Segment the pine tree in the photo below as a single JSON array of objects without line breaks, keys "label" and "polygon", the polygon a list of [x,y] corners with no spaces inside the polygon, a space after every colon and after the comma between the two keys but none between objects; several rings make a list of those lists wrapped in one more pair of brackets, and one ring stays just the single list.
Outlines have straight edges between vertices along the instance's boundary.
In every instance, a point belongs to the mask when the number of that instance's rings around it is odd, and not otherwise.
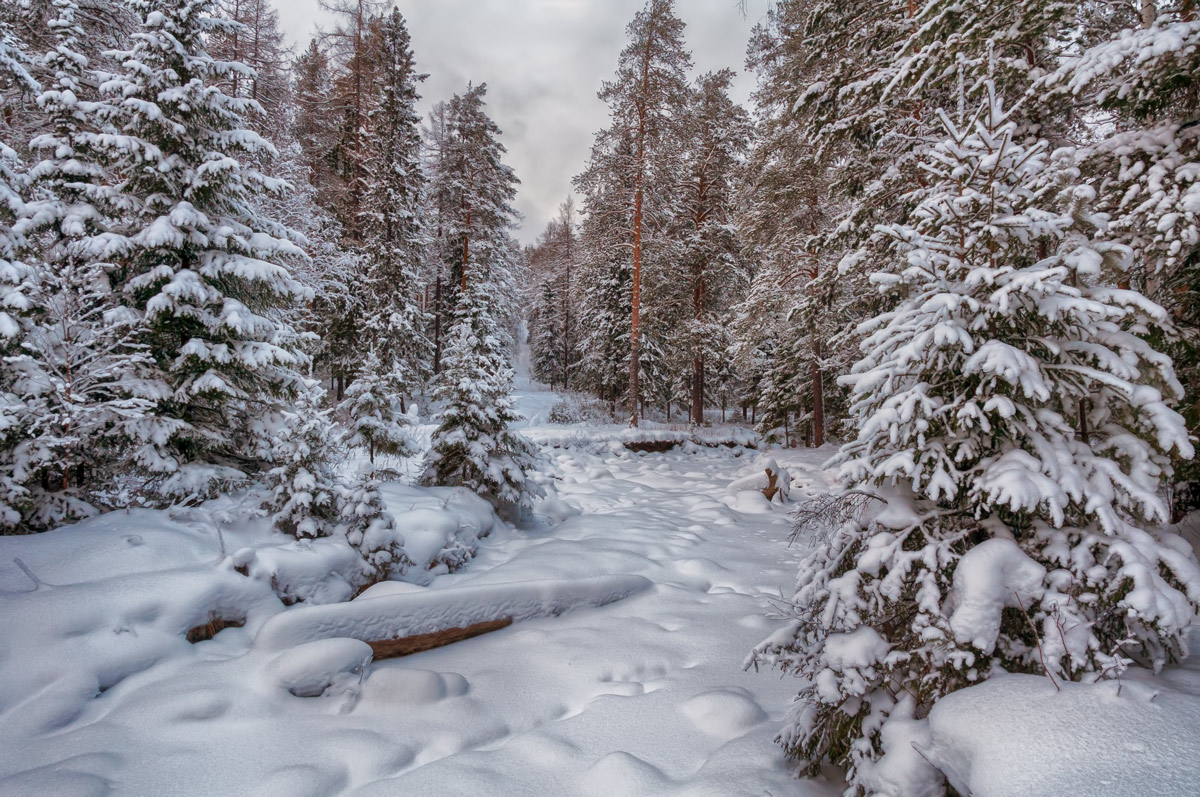
[{"label": "pine tree", "polygon": [[331,208],[337,215],[350,241],[357,243],[361,242],[360,214],[363,209],[363,189],[366,176],[364,134],[375,91],[372,52],[372,26],[386,6],[381,0],[319,0],[322,10],[334,16],[338,23],[322,38],[330,46],[335,72],[333,76],[330,110],[338,121],[338,134],[332,155],[336,174],[340,179],[336,205]]},{"label": "pine tree", "polygon": [[[681,116],[688,97],[686,74],[692,63],[683,41],[684,23],[675,15],[673,0],[649,0],[626,29],[629,42],[620,55],[615,79],[605,83],[598,96],[610,106],[612,125],[597,135],[596,149],[608,150],[607,167],[621,173],[621,178],[611,174],[590,179],[628,180],[632,192],[629,198],[631,214],[626,223],[632,258],[630,308],[629,414],[631,426],[638,426],[640,394],[641,303],[647,217],[662,211],[663,198],[647,191],[654,183],[655,160],[661,164],[667,160],[679,138],[674,121]],[[630,149],[620,146],[628,140],[627,135],[632,137]],[[600,160],[594,150],[592,158],[594,168]]]},{"label": "pine tree", "polygon": [[230,97],[251,99],[259,103],[264,111],[248,120],[255,131],[266,136],[286,122],[286,108],[290,101],[290,82],[287,66],[289,55],[278,21],[278,13],[268,0],[217,0],[214,10],[217,15],[238,24],[213,32],[207,42],[207,50],[214,60],[241,63],[253,70],[252,76],[235,70],[219,85]]},{"label": "pine tree", "polygon": [[114,107],[109,121],[117,134],[100,139],[103,155],[113,163],[126,212],[121,228],[103,238],[103,254],[123,264],[112,275],[126,305],[143,316],[138,342],[154,354],[154,376],[163,397],[136,430],[140,443],[133,456],[150,478],[147,487],[162,497],[204,496],[220,484],[238,480],[258,463],[247,453],[259,447],[246,433],[250,420],[277,399],[295,394],[301,364],[296,332],[275,313],[307,298],[285,264],[304,262],[305,255],[283,226],[254,216],[252,197],[280,193],[286,187],[248,165],[249,158],[274,156],[274,147],[243,125],[244,114],[261,111],[253,100],[228,97],[215,84],[237,71],[249,79],[254,73],[242,64],[214,61],[203,49],[205,37],[233,24],[213,17],[208,0],[132,1],[144,20],[131,50],[120,54],[123,70],[109,77],[102,88]]},{"label": "pine tree", "polygon": [[574,227],[574,202],[569,197],[559,208],[559,216],[548,224],[536,244],[529,249],[530,304],[534,305],[528,320],[534,374],[548,385],[560,385],[566,390],[571,389],[571,375],[578,360],[579,320],[575,305],[578,291],[577,268],[578,247]]},{"label": "pine tree", "polygon": [[[4,365],[0,370],[0,533],[18,529],[28,507],[24,459],[18,447],[26,437],[29,409],[26,398],[14,389],[14,372],[8,365],[8,357],[19,351],[29,329],[28,317],[33,309],[31,296],[36,287],[36,274],[24,261],[23,256],[27,253],[24,237],[13,226],[24,213],[25,178],[21,172],[17,154],[0,137],[0,360]],[[34,94],[40,88],[28,71],[29,60],[0,15],[0,86]],[[6,120],[9,116],[5,92],[0,91],[0,131],[8,135]]]},{"label": "pine tree", "polygon": [[1113,676],[1133,660],[1156,668],[1184,654],[1200,570],[1182,542],[1164,529],[1168,514],[1159,493],[1173,453],[1192,455],[1181,419],[1167,404],[1182,392],[1168,359],[1142,338],[1150,327],[1168,322],[1164,311],[1136,292],[1110,287],[1128,263],[1130,250],[1107,239],[1107,219],[1090,208],[1095,192],[1049,162],[1045,141],[1026,142],[988,86],[976,117],[959,126],[940,113],[947,137],[924,157],[927,186],[915,189],[913,222],[884,228],[893,243],[892,257],[873,280],[894,299],[894,308],[863,324],[862,358],[845,380],[856,399],[851,413],[860,430],[834,460],[848,489],[841,504],[882,502],[882,510],[870,521],[848,520],[800,566],[794,624],[758,649],[759,657],[808,680],[800,695],[805,708],[779,739],[810,773],[826,759],[847,766],[852,789],[881,790],[876,764],[887,751],[888,724],[923,717],[938,698],[999,671],[1041,673],[1058,680]]},{"label": "pine tree", "polygon": [[485,85],[471,86],[448,103],[449,127],[441,169],[434,175],[436,189],[447,198],[447,209],[457,208],[444,216],[444,234],[452,240],[459,257],[455,278],[458,285],[455,321],[447,339],[436,396],[444,405],[439,426],[434,435],[424,477],[428,483],[467,485],[500,507],[525,508],[541,490],[526,477],[533,463],[533,446],[508,427],[516,419],[509,394],[512,380],[512,337],[510,327],[515,322],[516,296],[514,272],[522,258],[510,234],[517,216],[511,205],[517,181],[512,169],[500,160],[505,150],[499,140],[500,130],[484,111]]},{"label": "pine tree", "polygon": [[306,50],[296,58],[291,70],[293,80],[291,90],[294,106],[294,135],[303,153],[303,162],[307,172],[307,181],[313,186],[318,204],[327,212],[333,213],[337,210],[338,178],[335,173],[337,129],[333,119],[332,98],[332,75],[328,58],[314,38]]},{"label": "pine tree", "polygon": [[688,146],[687,179],[684,190],[683,255],[681,264],[686,270],[686,279],[680,282],[688,289],[691,310],[687,333],[687,347],[691,362],[690,393],[691,419],[694,424],[703,424],[708,369],[714,359],[724,357],[717,343],[721,336],[718,314],[729,306],[743,289],[742,244],[732,223],[736,171],[749,145],[750,121],[745,111],[731,100],[728,93],[733,76],[731,69],[701,76],[684,123]]},{"label": "pine tree", "polygon": [[421,168],[417,83],[426,77],[416,73],[408,30],[399,11],[395,9],[381,23],[378,41],[380,101],[370,113],[365,141],[367,172],[365,195],[368,207],[362,212],[369,297],[366,301],[366,325],[370,341],[400,396],[414,394],[427,379],[431,370],[432,348],[424,333],[428,322],[418,303],[419,273],[423,257],[422,192],[425,180]]}]

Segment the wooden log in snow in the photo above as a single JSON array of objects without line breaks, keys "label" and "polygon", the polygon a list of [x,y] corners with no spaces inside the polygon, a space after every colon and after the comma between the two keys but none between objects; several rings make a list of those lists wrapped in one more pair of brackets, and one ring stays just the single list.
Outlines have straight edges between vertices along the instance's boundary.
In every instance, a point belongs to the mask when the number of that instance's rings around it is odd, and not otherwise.
[{"label": "wooden log in snow", "polygon": [[398,639],[367,641],[374,653],[374,661],[405,656],[445,646],[510,626],[513,622],[511,618],[505,617],[494,620],[480,622],[464,627],[453,628],[431,633],[418,634]]},{"label": "wooden log in snow", "polygon": [[322,639],[353,638],[370,644],[379,658],[418,652],[485,633],[523,620],[557,615],[574,610],[608,605],[650,588],[651,582],[637,575],[612,575],[586,578],[480,585],[397,594],[333,604],[293,608],[269,619],[258,632],[255,645],[268,650],[282,650]]}]

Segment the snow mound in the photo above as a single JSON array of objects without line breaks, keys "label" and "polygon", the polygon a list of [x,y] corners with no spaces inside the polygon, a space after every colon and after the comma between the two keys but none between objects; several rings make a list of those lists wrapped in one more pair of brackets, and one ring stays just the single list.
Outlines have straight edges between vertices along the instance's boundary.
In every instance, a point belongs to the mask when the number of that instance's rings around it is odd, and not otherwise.
[{"label": "snow mound", "polygon": [[1029,675],[1002,675],[944,697],[934,707],[928,719],[932,735],[931,749],[923,751],[960,793],[984,797],[1035,797],[1085,793],[1093,797],[1194,794],[1200,775],[1200,672],[1175,671],[1175,683],[1151,677],[1146,671],[1133,670],[1134,677],[1088,685],[1070,682],[1060,683],[1061,692],[1045,677]]},{"label": "snow mound", "polygon": [[471,625],[500,618],[516,621],[560,614],[578,608],[603,606],[648,589],[652,583],[640,576],[618,575],[566,580],[552,580],[440,589],[420,593],[391,595],[364,601],[298,608],[271,618],[262,626],[255,643],[265,649],[283,649],[322,639],[341,637],[370,641],[397,639]]},{"label": "snow mound", "polygon": [[413,706],[433,704],[451,697],[465,695],[469,690],[469,684],[462,675],[455,673],[442,673],[419,669],[411,669],[392,666],[382,666],[372,671],[362,686],[362,699],[369,704],[379,706],[393,705],[400,706]]},{"label": "snow mound", "polygon": [[968,642],[984,652],[991,652],[999,633],[1003,608],[1022,608],[1041,596],[1045,568],[1025,554],[1014,541],[1007,539],[991,539],[978,544],[961,558],[954,573],[954,599],[956,607],[948,622],[960,642]]},{"label": "snow mound", "polygon": [[370,646],[358,640],[342,638],[332,638],[309,643],[291,649],[272,660],[268,668],[273,683],[298,697],[314,697],[337,694],[357,694],[363,678],[368,670],[373,656]]},{"label": "snow mound", "polygon": [[787,503],[792,479],[788,470],[781,468],[774,458],[767,457],[755,466],[750,473],[732,482],[727,489],[729,493],[734,494],[751,491],[763,493],[772,485],[772,477],[777,492],[770,500],[779,499],[780,503]]},{"label": "snow mound", "polygon": [[768,719],[765,712],[746,690],[734,687],[703,692],[678,705],[680,712],[695,725],[697,729],[708,735],[722,739],[731,739]]}]

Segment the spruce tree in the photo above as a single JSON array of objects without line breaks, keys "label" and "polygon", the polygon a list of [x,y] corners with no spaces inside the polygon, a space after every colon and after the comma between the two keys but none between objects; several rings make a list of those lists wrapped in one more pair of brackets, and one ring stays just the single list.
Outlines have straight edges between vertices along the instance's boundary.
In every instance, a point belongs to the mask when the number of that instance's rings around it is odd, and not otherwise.
[{"label": "spruce tree", "polygon": [[889,730],[923,717],[938,698],[999,671],[1037,673],[1068,680],[1114,676],[1133,660],[1156,668],[1184,654],[1200,570],[1184,543],[1164,529],[1168,514],[1159,494],[1173,453],[1192,455],[1181,419],[1168,405],[1182,392],[1169,360],[1142,338],[1150,326],[1166,323],[1166,312],[1136,292],[1111,287],[1128,265],[1130,250],[1108,238],[1106,217],[1091,210],[1095,191],[1050,165],[1045,141],[1025,141],[988,86],[980,112],[960,126],[941,113],[946,137],[924,157],[927,185],[912,192],[913,222],[883,228],[893,242],[891,258],[872,280],[894,298],[894,309],[863,323],[862,357],[846,380],[855,400],[851,415],[860,429],[835,460],[848,491],[841,503],[870,503],[873,516],[846,521],[800,565],[793,624],[760,647],[757,656],[805,679],[800,710],[779,741],[811,773],[825,760],[847,766],[851,788],[867,792],[883,789],[877,764],[888,751]]},{"label": "spruce tree", "polygon": [[43,530],[95,513],[91,488],[110,485],[113,471],[120,471],[132,424],[137,423],[158,395],[143,375],[150,357],[135,344],[137,316],[122,309],[110,287],[111,263],[97,260],[90,252],[102,248],[110,221],[121,210],[105,169],[98,160],[99,127],[105,107],[95,99],[96,85],[86,57],[80,50],[85,33],[76,18],[80,10],[74,0],[54,0],[55,15],[47,21],[56,43],[42,61],[49,82],[38,98],[47,130],[30,142],[30,151],[43,157],[29,169],[29,200],[20,227],[40,251],[39,278],[32,298],[38,309],[18,355],[10,358],[18,389],[27,396],[29,407],[28,440],[23,444],[24,468],[33,509],[25,524],[32,530]]},{"label": "spruce tree", "polygon": [[449,334],[443,371],[440,375],[436,398],[444,404],[439,427],[435,431],[424,477],[425,483],[466,486],[499,507],[507,509],[528,507],[541,490],[527,475],[534,465],[534,446],[508,427],[517,419],[510,396],[512,373],[508,352],[501,342],[502,337],[489,310],[485,285],[472,281],[460,300],[457,319]]},{"label": "spruce tree", "polygon": [[[403,395],[414,395],[427,380],[431,368],[432,348],[424,333],[428,322],[419,305],[419,272],[423,256],[422,191],[425,183],[420,160],[420,136],[416,84],[426,76],[416,73],[408,30],[399,11],[395,9],[380,24],[377,46],[380,100],[370,113],[366,138],[366,207],[363,214],[368,295],[365,308],[367,336],[403,405]],[[383,373],[363,375],[379,381]]]},{"label": "spruce tree", "polygon": [[526,477],[533,464],[533,447],[509,426],[516,419],[510,399],[513,345],[510,325],[515,321],[515,273],[522,258],[510,234],[517,215],[511,204],[517,182],[514,172],[500,160],[505,150],[499,140],[500,130],[484,111],[485,85],[478,85],[455,97],[448,104],[450,120],[442,169],[434,175],[440,190],[453,199],[458,212],[445,218],[445,232],[456,245],[458,290],[455,322],[448,335],[436,396],[444,404],[423,479],[433,484],[456,484],[470,487],[500,507],[525,508],[541,490]]},{"label": "spruce tree", "polygon": [[[29,329],[29,315],[34,309],[31,296],[37,285],[37,273],[23,260],[27,252],[24,237],[13,227],[24,212],[25,181],[16,152],[0,137],[0,363],[4,364],[0,369],[0,533],[17,530],[29,506],[28,492],[24,484],[27,478],[23,453],[17,449],[26,436],[29,412],[26,398],[14,388],[14,370],[8,366],[8,358],[19,351]],[[0,83],[25,93],[35,93],[39,87],[28,71],[29,60],[0,15]],[[0,131],[8,132],[5,125],[5,93],[0,91]]]},{"label": "spruce tree", "polygon": [[348,430],[345,442],[351,446],[365,448],[373,465],[377,453],[405,456],[417,454],[418,447],[406,429],[410,422],[399,406],[400,396],[407,386],[404,375],[396,370],[388,371],[375,351],[371,350],[363,361],[359,375],[347,390],[345,399],[338,409]]},{"label": "spruce tree", "polygon": [[[1092,45],[1064,59],[1059,69],[1043,78],[1036,91],[1053,104],[1094,108],[1117,121],[1101,128],[1079,124],[1083,145],[1069,149],[1074,165],[1098,185],[1097,208],[1111,215],[1112,235],[1138,253],[1126,281],[1172,312],[1175,334],[1161,333],[1164,347],[1171,353],[1187,393],[1183,411],[1192,435],[1200,434],[1200,172],[1194,166],[1200,159],[1200,24],[1195,2],[1143,3],[1139,9],[1120,8],[1088,18]],[[1200,470],[1194,462],[1178,462],[1179,485],[1173,497],[1176,519],[1200,504]]]},{"label": "spruce tree", "polygon": [[165,498],[203,496],[222,484],[242,479],[257,463],[250,420],[280,398],[294,395],[303,358],[297,351],[297,334],[277,312],[307,298],[304,289],[289,273],[288,263],[304,263],[305,255],[282,225],[254,216],[253,197],[281,193],[286,187],[247,164],[251,158],[274,156],[274,147],[244,126],[244,115],[262,111],[254,100],[228,97],[217,84],[237,72],[250,79],[254,73],[242,64],[214,61],[203,48],[206,36],[236,24],[213,17],[209,0],[131,1],[144,20],[130,50],[117,54],[123,67],[101,86],[113,109],[109,121],[115,134],[99,139],[103,154],[113,165],[125,212],[121,227],[104,237],[101,254],[122,264],[111,276],[128,308],[142,316],[138,342],[152,353],[160,400],[136,430],[140,442],[133,457],[148,477],[149,491]]}]

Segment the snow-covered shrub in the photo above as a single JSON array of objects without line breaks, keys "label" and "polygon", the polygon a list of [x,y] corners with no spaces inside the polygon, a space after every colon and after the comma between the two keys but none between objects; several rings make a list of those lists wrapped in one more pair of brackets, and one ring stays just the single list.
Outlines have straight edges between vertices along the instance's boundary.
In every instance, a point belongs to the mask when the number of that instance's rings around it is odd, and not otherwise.
[{"label": "snow-covered shrub", "polygon": [[575,407],[565,399],[561,399],[552,406],[549,412],[548,419],[550,423],[566,425],[579,422],[580,419]]},{"label": "snow-covered shrub", "polygon": [[[929,185],[914,192],[913,224],[888,228],[897,257],[874,277],[895,308],[861,325],[863,357],[844,381],[852,390],[858,434],[835,458],[850,501],[866,501],[877,515],[851,518],[815,547],[799,569],[794,622],[758,647],[755,657],[804,679],[796,715],[779,740],[809,773],[828,760],[847,767],[850,792],[918,793],[937,773],[897,766],[897,756],[909,762],[920,721],[939,697],[1001,671],[1045,674],[1052,679],[1089,680],[1118,674],[1131,660],[1157,667],[1186,653],[1184,637],[1200,602],[1200,566],[1182,539],[1164,530],[1168,513],[1159,492],[1170,472],[1169,455],[1192,456],[1182,420],[1166,403],[1182,393],[1169,360],[1143,339],[1151,327],[1170,324],[1166,312],[1134,291],[1112,288],[1131,252],[1105,238],[1106,217],[1088,211],[1092,193],[1070,170],[1054,169],[1044,143],[1022,144],[993,97],[965,127],[942,117],[948,136],[924,158]],[[906,786],[892,781],[897,770],[912,775]]]}]

